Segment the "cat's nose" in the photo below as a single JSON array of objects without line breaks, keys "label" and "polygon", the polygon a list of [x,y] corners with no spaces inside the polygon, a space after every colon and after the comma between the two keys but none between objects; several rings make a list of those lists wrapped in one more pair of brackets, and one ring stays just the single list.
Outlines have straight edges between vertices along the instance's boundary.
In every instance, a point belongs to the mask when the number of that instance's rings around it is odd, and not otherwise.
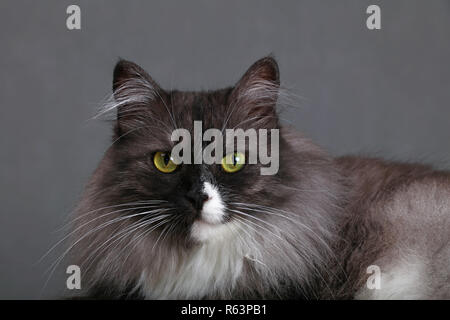
[{"label": "cat's nose", "polygon": [[193,189],[186,194],[186,197],[194,207],[197,210],[201,210],[203,207],[204,202],[206,202],[207,201],[209,197],[201,190],[197,190]]}]

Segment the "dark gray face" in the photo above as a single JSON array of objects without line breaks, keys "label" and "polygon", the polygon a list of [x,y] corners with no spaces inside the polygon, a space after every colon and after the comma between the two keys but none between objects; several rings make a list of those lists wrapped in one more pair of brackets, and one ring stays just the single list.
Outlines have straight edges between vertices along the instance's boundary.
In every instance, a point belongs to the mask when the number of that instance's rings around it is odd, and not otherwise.
[{"label": "dark gray face", "polygon": [[221,164],[180,164],[173,171],[166,173],[158,169],[155,159],[159,151],[165,153],[164,164],[168,163],[170,153],[175,143],[171,141],[171,133],[176,127],[190,130],[192,138],[194,121],[201,121],[203,131],[210,128],[225,129],[278,129],[278,121],[275,109],[279,82],[276,62],[270,58],[265,58],[254,64],[234,88],[205,92],[165,92],[139,66],[122,60],[116,67],[114,85],[118,116],[111,155],[114,168],[110,174],[114,182],[119,204],[136,201],[161,200],[173,216],[171,234],[166,235],[168,240],[173,235],[182,236],[188,239],[206,240],[204,235],[213,236],[214,228],[227,223],[237,214],[236,203],[247,204],[271,205],[275,202],[283,201],[284,196],[276,192],[280,175],[264,176],[260,173],[261,164],[245,164],[239,171],[231,173],[226,171]]}]

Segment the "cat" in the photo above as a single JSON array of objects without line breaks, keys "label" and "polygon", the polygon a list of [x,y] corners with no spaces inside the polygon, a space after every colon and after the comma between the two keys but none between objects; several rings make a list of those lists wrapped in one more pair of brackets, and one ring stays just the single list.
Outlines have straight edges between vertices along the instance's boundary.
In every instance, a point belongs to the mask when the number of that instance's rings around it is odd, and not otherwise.
[{"label": "cat", "polygon": [[[114,299],[429,299],[450,298],[450,174],[424,165],[387,162],[379,159],[349,156],[334,158],[292,128],[280,123],[277,109],[282,93],[277,62],[270,55],[255,62],[234,86],[216,91],[190,92],[163,89],[137,64],[121,59],[114,68],[112,100],[103,110],[115,112],[113,140],[87,186],[75,214],[70,260],[81,267],[84,295],[89,298]],[[171,134],[176,127],[193,131],[193,121],[202,121],[203,128],[279,129],[279,171],[273,175],[260,175],[261,164],[245,164],[236,172],[228,172],[219,164],[172,164],[170,156]],[[371,276],[379,276],[376,288],[369,286]],[[380,273],[371,275],[371,267]]]}]

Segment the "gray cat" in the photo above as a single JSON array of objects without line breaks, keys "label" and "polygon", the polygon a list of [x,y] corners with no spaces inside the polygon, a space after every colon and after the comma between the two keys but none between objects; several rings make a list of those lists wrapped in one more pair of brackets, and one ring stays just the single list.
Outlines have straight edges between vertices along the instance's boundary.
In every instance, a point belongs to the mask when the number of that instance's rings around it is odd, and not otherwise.
[{"label": "gray cat", "polygon": [[[377,159],[354,157],[333,158],[294,130],[280,124],[276,107],[280,97],[278,65],[272,57],[266,57],[254,63],[234,87],[215,91],[199,92],[165,91],[142,69],[134,63],[121,60],[114,69],[113,100],[105,109],[117,111],[113,141],[90,181],[76,213],[70,260],[81,267],[85,293],[89,298],[140,299],[429,299],[450,298],[450,173],[436,171],[428,166],[387,162]],[[260,175],[260,164],[236,164],[231,171],[219,164],[174,164],[170,155],[173,145],[170,134],[178,127],[192,131],[195,120],[203,122],[203,128],[280,129],[279,170],[275,175]]]}]

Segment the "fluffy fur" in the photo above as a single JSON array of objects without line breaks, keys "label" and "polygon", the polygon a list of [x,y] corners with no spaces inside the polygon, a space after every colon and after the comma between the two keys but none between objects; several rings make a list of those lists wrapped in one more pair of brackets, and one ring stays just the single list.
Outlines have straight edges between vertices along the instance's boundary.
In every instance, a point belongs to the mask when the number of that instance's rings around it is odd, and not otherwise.
[{"label": "fluffy fur", "polygon": [[[119,61],[114,73],[113,97],[102,112],[118,111],[113,141],[89,183],[76,214],[70,260],[81,267],[86,296],[98,298],[302,298],[307,299],[394,298],[449,298],[449,253],[450,178],[447,173],[436,172],[425,166],[389,163],[380,160],[351,157],[334,159],[301,135],[279,123],[276,108],[280,103],[279,74],[275,59],[268,57],[257,61],[233,87],[215,91],[201,92],[164,91],[141,67],[127,61]],[[176,127],[193,130],[193,120],[201,120],[204,128],[280,129],[280,169],[275,176],[263,176],[259,174],[260,165],[246,165],[243,170],[232,174],[224,172],[219,165],[182,165],[170,175],[158,172],[150,159],[155,152],[171,150],[170,134]],[[383,272],[381,292],[366,291],[367,266],[377,264]]]}]

